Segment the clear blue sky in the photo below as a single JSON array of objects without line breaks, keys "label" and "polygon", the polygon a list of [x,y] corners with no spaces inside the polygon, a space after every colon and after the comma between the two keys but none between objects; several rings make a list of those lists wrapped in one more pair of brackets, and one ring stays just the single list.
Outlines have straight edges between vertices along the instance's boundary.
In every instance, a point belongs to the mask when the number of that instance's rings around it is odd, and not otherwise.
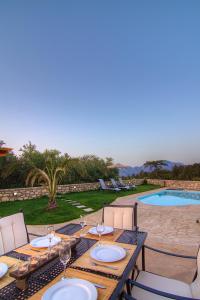
[{"label": "clear blue sky", "polygon": [[95,154],[102,157],[111,156],[118,162],[134,165],[153,159],[167,159],[189,163],[200,160],[200,0],[137,0],[103,0],[99,1],[89,0],[55,0],[13,1],[7,0],[0,3],[0,137],[17,150],[30,139],[39,149],[56,148],[71,155]]}]

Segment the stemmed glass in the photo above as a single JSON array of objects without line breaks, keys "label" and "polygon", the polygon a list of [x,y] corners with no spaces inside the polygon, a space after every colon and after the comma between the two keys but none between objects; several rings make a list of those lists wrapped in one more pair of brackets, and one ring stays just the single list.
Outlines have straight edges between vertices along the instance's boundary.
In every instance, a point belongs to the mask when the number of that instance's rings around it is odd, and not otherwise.
[{"label": "stemmed glass", "polygon": [[64,276],[60,279],[62,280],[66,279],[66,268],[67,264],[69,261],[71,257],[71,247],[70,243],[63,242],[59,250],[59,256],[60,260],[63,265],[64,269]]},{"label": "stemmed glass", "polygon": [[96,230],[99,236],[99,245],[101,245],[101,236],[105,229],[103,222],[99,222],[96,227]]},{"label": "stemmed glass", "polygon": [[48,248],[50,256],[51,254],[51,248],[52,244],[51,246],[52,239],[53,239],[55,234],[54,227],[55,226],[51,225],[47,227],[47,236],[49,240],[49,247]]},{"label": "stemmed glass", "polygon": [[80,236],[84,236],[83,231],[84,227],[86,226],[86,222],[84,216],[81,215],[80,218],[80,222],[82,234],[81,232]]}]

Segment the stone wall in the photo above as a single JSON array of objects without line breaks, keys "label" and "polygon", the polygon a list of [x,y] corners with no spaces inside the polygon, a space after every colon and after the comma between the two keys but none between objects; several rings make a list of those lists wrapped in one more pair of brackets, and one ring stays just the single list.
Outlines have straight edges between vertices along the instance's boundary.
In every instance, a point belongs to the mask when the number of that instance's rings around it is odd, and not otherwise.
[{"label": "stone wall", "polygon": [[151,179],[147,179],[147,182],[150,184],[161,185],[159,186],[170,188],[175,188],[173,189],[179,188],[191,190],[200,190],[200,181],[191,181],[173,180],[169,180]]},{"label": "stone wall", "polygon": [[[0,192],[0,202],[10,201],[19,200],[23,200],[37,198],[47,194],[47,189],[44,187],[29,187],[27,188],[23,188],[5,189],[1,189]],[[58,193],[63,193],[76,192],[87,191],[96,190],[100,188],[100,187],[99,183],[95,182],[96,183],[85,183],[77,184],[59,185],[58,188]],[[135,184],[142,184],[144,180],[142,179],[134,179],[130,180],[123,181],[125,182]],[[108,185],[110,185],[110,182],[107,182]]]},{"label": "stone wall", "polygon": [[[24,188],[4,189],[0,190],[0,201],[2,202],[6,201],[23,200],[37,198],[48,194],[47,189],[44,187],[27,187],[29,188]],[[58,188],[58,193],[62,193],[77,192],[83,191],[96,190],[100,187],[98,183],[82,183],[84,184],[79,184],[59,185]]]}]

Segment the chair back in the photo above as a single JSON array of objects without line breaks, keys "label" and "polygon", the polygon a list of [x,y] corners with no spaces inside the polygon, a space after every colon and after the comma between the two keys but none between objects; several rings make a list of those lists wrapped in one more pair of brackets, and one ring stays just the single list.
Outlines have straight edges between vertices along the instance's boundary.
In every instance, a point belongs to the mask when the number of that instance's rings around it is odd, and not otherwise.
[{"label": "chair back", "polygon": [[199,248],[197,256],[197,275],[195,279],[192,283],[191,286],[191,290],[193,298],[195,298],[199,299],[200,297],[200,248]]},{"label": "chair back", "polygon": [[18,247],[22,246],[28,242],[28,236],[25,223],[24,222],[24,216],[22,212],[20,212],[0,219],[0,255],[2,255],[7,252],[11,251]]},{"label": "chair back", "polygon": [[125,186],[124,182],[123,182],[121,177],[120,176],[118,180],[121,185],[121,186]]},{"label": "chair back", "polygon": [[134,228],[138,229],[137,224],[137,202],[135,205],[131,206],[119,206],[113,205],[105,206],[103,210],[103,221],[106,226],[111,226],[114,228],[125,229],[130,230],[134,230]]},{"label": "chair back", "polygon": [[112,184],[114,188],[119,188],[114,178],[110,178]]},{"label": "chair back", "polygon": [[103,179],[98,179],[101,187],[103,189],[107,189],[107,187]]}]

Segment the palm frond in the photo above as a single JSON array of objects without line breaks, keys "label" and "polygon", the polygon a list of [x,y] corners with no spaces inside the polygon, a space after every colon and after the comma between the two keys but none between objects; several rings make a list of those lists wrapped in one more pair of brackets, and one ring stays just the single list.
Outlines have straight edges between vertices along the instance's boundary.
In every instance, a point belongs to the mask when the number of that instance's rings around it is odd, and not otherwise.
[{"label": "palm frond", "polygon": [[36,170],[35,168],[31,170],[28,174],[26,178],[26,179],[25,183],[27,187],[30,183],[31,179],[35,174]]}]

